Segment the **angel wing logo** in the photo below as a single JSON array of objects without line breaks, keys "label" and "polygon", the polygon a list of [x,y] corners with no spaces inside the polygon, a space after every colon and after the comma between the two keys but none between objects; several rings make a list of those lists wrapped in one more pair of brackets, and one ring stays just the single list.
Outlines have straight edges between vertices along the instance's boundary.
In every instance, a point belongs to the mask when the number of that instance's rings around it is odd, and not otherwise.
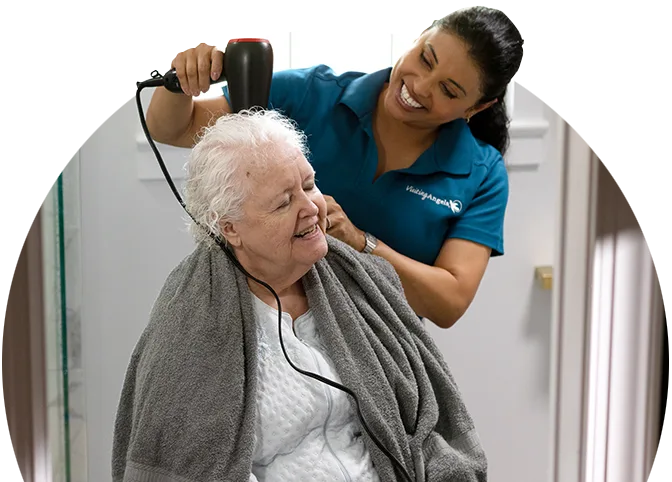
[{"label": "angel wing logo", "polygon": [[449,200],[448,204],[453,213],[457,214],[458,213],[462,210],[462,205],[461,201],[457,200]]}]

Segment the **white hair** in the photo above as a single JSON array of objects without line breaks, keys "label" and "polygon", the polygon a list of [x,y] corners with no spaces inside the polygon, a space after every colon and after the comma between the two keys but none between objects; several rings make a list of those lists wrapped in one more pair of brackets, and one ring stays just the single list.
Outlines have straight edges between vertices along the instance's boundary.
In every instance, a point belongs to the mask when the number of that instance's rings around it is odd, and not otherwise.
[{"label": "white hair", "polygon": [[190,230],[197,242],[213,243],[211,234],[224,241],[221,235],[220,221],[239,221],[243,215],[243,204],[249,192],[249,183],[245,179],[243,167],[266,168],[272,156],[278,157],[278,153],[288,149],[297,149],[307,158],[308,150],[305,134],[297,128],[291,120],[276,111],[259,109],[221,116],[211,125],[204,129],[199,140],[193,148],[186,166],[185,203],[189,212],[199,225],[189,222]]}]

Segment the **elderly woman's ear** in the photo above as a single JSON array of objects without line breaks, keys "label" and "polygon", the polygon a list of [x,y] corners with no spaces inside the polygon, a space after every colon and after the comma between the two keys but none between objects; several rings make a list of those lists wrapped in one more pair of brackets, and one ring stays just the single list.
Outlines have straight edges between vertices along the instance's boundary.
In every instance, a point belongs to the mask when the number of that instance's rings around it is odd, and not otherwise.
[{"label": "elderly woman's ear", "polygon": [[236,230],[231,222],[227,221],[223,221],[219,223],[222,237],[233,247],[239,247],[241,243],[240,235]]}]

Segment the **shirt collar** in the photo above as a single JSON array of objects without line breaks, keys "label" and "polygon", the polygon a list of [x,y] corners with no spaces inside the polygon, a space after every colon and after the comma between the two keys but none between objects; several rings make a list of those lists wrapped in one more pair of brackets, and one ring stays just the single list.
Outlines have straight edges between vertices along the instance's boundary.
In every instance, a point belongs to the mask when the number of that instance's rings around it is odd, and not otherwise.
[{"label": "shirt collar", "polygon": [[388,68],[368,74],[363,75],[351,81],[345,88],[340,102],[350,108],[360,119],[371,115],[375,108],[380,93],[384,84],[389,81],[390,75],[392,68]]},{"label": "shirt collar", "polygon": [[473,136],[469,127],[464,119],[457,119],[440,127],[437,139],[433,146],[433,155],[437,168],[444,172],[455,175],[469,175],[471,171],[473,163],[479,153],[476,139]]},{"label": "shirt collar", "polygon": [[[454,175],[470,175],[473,162],[479,151],[476,140],[472,135],[469,127],[464,119],[458,119],[440,127],[437,139],[431,147],[410,167],[401,171],[416,174],[429,174],[437,172],[443,172]],[[389,80],[392,67],[361,76],[351,81],[345,88],[340,102],[350,108],[357,116],[365,129],[372,137],[371,117],[383,86]]]}]

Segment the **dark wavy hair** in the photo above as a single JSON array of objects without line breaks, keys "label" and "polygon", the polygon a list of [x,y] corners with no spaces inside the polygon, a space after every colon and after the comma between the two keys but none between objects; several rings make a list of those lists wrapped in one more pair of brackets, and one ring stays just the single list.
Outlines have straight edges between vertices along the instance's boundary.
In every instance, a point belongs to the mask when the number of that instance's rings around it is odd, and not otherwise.
[{"label": "dark wavy hair", "polygon": [[520,67],[523,55],[523,40],[518,30],[509,18],[499,10],[479,6],[459,10],[433,22],[431,28],[438,27],[441,31],[455,35],[468,45],[469,54],[480,70],[482,98],[478,101],[477,105],[497,99],[495,104],[473,116],[468,123],[474,137],[496,148],[503,155],[509,147],[509,122],[504,98],[509,83]]}]

